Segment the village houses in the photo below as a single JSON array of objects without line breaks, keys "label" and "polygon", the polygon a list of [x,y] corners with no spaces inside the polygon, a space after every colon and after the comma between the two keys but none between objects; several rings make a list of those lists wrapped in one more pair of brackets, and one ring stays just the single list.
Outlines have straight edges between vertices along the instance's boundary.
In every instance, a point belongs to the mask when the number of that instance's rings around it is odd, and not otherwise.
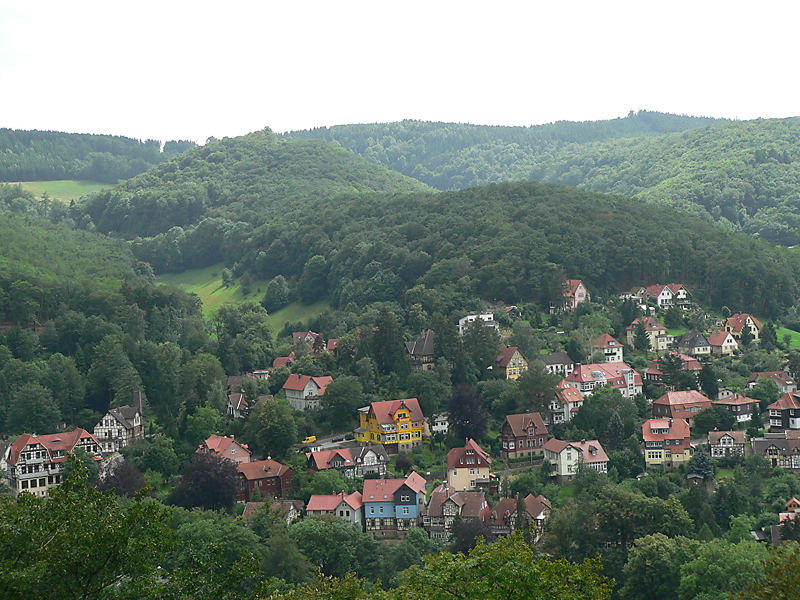
[{"label": "village houses", "polygon": [[282,388],[285,392],[288,403],[295,410],[302,411],[319,408],[320,404],[320,399],[324,395],[326,387],[333,381],[331,376],[314,377],[306,375],[294,374],[290,374]]},{"label": "village houses", "polygon": [[135,390],[133,394],[133,406],[127,405],[111,408],[107,411],[105,415],[94,427],[94,437],[99,441],[103,454],[110,454],[115,452],[137,440],[144,439],[144,423],[141,391]]},{"label": "village houses", "polygon": [[615,338],[604,332],[593,344],[594,352],[602,352],[606,363],[623,362],[623,346]]},{"label": "village houses", "polygon": [[447,455],[447,483],[450,488],[461,491],[468,491],[480,488],[490,489],[496,487],[496,476],[490,471],[492,460],[488,453],[483,450],[473,439],[468,439],[463,447],[452,448]]},{"label": "village houses", "polygon": [[692,455],[693,451],[690,440],[690,425],[682,418],[654,418],[646,421],[642,426],[642,434],[645,458],[645,463],[648,468],[657,467],[662,467],[666,470],[670,470],[675,466],[688,463]]},{"label": "village houses", "polygon": [[410,451],[421,444],[423,432],[425,428],[425,419],[417,398],[373,402],[368,406],[359,409],[360,426],[354,431],[357,442],[365,443],[369,442],[382,444],[390,454]]},{"label": "village houses", "polygon": [[579,462],[601,473],[606,473],[608,466],[608,457],[598,440],[582,440],[578,442],[567,442],[552,438],[545,443],[544,450],[545,458],[554,466],[551,476],[556,477],[559,483],[564,484],[572,481],[577,473]]},{"label": "village houses", "polygon": [[539,412],[526,413],[507,415],[501,428],[502,456],[506,459],[511,459],[542,454],[544,444],[548,437],[548,430]]}]

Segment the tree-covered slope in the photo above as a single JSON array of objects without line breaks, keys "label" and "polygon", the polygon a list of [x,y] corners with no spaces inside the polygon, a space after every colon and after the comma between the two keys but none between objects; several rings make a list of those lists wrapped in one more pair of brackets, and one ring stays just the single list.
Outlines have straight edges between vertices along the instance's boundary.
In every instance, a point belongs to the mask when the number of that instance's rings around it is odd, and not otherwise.
[{"label": "tree-covered slope", "polygon": [[73,179],[98,181],[105,183],[115,183],[143,172],[173,155],[193,146],[192,142],[166,142],[163,153],[157,140],[141,141],[119,136],[86,134],[77,134],[49,131],[0,129],[0,181],[10,182],[23,181]]},{"label": "tree-covered slope", "polygon": [[[640,198],[652,202],[672,205],[701,217],[784,245],[800,244],[800,118],[710,123],[702,120],[671,120],[664,115],[640,113],[617,122],[570,124],[577,133],[546,138],[546,130],[531,129],[529,142],[522,141],[526,129],[477,127],[461,125],[407,122],[372,126],[355,125],[291,134],[306,136],[315,135],[334,140],[366,157],[446,190],[496,181],[540,180]],[[650,118],[666,119],[660,131],[635,127]],[[616,134],[591,136],[601,124]],[[686,129],[665,134],[669,125]],[[580,137],[581,126],[588,132]]]},{"label": "tree-covered slope", "polygon": [[118,286],[125,276],[132,274],[135,261],[128,245],[123,242],[100,234],[74,229],[28,214],[0,213],[0,280],[11,281],[19,279],[32,280],[45,283],[69,284],[78,287]]},{"label": "tree-covered slope", "polygon": [[105,232],[119,232],[128,237],[151,235],[166,231],[175,226],[186,227],[205,217],[214,217],[259,224],[275,218],[298,203],[302,205],[310,198],[329,200],[340,194],[374,192],[407,192],[428,189],[424,184],[374,164],[337,146],[317,140],[279,140],[269,129],[244,136],[216,141],[194,148],[111,190],[92,196],[84,206],[97,228]]},{"label": "tree-covered slope", "polygon": [[717,120],[709,118],[692,117],[645,111],[640,111],[618,119],[588,122],[560,122],[529,127],[491,126],[406,120],[401,122],[326,127],[288,133],[285,137],[323,139],[336,142],[372,161],[386,166],[443,190],[449,190],[502,181],[529,180],[531,168],[545,157],[564,145],[655,135],[671,132],[681,132],[705,126]]},{"label": "tree-covered slope", "polygon": [[[283,275],[296,297],[309,302],[327,296],[334,306],[363,306],[376,301],[423,302],[443,311],[477,296],[510,302],[535,301],[545,305],[554,298],[564,277],[583,278],[593,291],[612,292],[637,284],[671,281],[687,282],[701,300],[766,315],[777,314],[796,303],[800,259],[790,252],[666,207],[559,186],[531,182],[493,185],[453,192],[337,197],[336,202],[316,197],[300,207],[291,205],[260,227],[230,227],[221,250],[228,265],[236,265],[235,272],[266,280]],[[179,262],[205,240],[213,239],[216,225],[207,219],[199,228],[205,232],[169,233],[134,243],[135,254],[160,269]]]}]

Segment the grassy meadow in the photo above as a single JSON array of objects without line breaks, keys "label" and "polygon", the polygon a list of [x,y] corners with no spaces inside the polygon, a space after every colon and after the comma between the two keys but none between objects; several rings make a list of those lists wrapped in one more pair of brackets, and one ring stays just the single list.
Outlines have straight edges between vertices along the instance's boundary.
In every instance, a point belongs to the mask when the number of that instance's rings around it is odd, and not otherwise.
[{"label": "grassy meadow", "polygon": [[55,180],[53,181],[41,181],[15,182],[22,186],[23,189],[32,193],[37,197],[41,197],[46,192],[52,199],[64,202],[77,199],[88,194],[113,187],[113,185],[88,181],[68,180]]},{"label": "grassy meadow", "polygon": [[[189,270],[178,274],[165,274],[157,277],[158,282],[173,285],[187,292],[196,294],[202,302],[204,317],[211,318],[224,303],[240,303],[248,301],[259,303],[263,297],[267,282],[259,281],[252,283],[250,294],[243,294],[240,284],[236,283],[228,287],[222,285],[222,272],[224,265],[220,263],[205,268]],[[295,302],[270,315],[270,322],[273,332],[277,332],[289,321],[295,322],[308,319],[318,315],[330,307],[327,302],[322,301],[309,305],[305,305]]]}]

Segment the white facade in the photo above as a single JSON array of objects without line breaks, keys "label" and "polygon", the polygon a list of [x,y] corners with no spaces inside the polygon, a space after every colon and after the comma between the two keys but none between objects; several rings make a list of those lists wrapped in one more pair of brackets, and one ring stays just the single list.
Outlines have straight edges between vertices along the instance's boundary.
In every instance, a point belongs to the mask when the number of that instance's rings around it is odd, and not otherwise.
[{"label": "white facade", "polygon": [[458,326],[459,335],[462,336],[465,332],[467,326],[479,319],[486,325],[499,330],[499,326],[495,320],[493,313],[482,313],[478,314],[472,314],[459,319]]}]

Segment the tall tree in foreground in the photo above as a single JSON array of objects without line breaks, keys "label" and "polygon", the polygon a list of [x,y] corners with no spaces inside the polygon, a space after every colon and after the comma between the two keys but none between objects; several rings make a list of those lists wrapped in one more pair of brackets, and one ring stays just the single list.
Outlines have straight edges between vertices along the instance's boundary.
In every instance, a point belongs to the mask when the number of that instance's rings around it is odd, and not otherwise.
[{"label": "tall tree in foreground", "polygon": [[482,399],[473,387],[464,385],[458,385],[454,389],[449,405],[449,418],[456,435],[463,439],[472,438],[479,440],[483,439],[487,433],[488,423],[488,414],[483,405]]}]

